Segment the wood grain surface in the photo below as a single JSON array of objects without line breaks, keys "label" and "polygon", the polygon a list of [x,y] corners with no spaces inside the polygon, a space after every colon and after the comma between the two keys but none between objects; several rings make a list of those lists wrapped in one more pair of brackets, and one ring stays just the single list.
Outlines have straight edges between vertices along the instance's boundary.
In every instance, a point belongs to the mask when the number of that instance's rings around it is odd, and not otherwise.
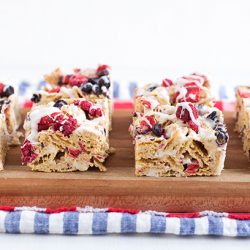
[{"label": "wood grain surface", "polygon": [[164,178],[144,177],[134,177],[134,151],[131,138],[128,133],[128,127],[131,120],[131,111],[118,110],[114,112],[113,123],[113,130],[111,133],[111,146],[116,147],[116,153],[110,156],[106,163],[108,170],[106,173],[99,172],[95,169],[85,172],[61,173],[45,173],[33,172],[20,164],[20,149],[17,147],[10,150],[8,154],[6,163],[5,170],[0,173],[0,205],[27,206],[37,206],[54,208],[64,206],[83,206],[88,205],[96,207],[113,207],[178,212],[209,210],[233,212],[250,212],[250,165],[243,153],[241,143],[236,133],[233,131],[234,121],[232,113],[226,113],[225,116],[230,136],[225,167],[221,176],[215,177],[198,177],[180,178],[168,177]]}]

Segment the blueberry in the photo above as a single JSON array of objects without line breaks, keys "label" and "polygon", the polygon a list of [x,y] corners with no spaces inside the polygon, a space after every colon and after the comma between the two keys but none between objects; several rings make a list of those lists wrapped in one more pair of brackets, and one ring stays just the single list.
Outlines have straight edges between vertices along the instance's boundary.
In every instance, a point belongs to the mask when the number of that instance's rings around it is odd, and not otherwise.
[{"label": "blueberry", "polygon": [[7,86],[4,88],[3,95],[6,97],[8,97],[14,93],[14,88],[11,86]]},{"label": "blueberry", "polygon": [[98,73],[99,78],[101,76],[105,76],[109,75],[109,72],[106,68],[105,70],[103,70],[99,72]]},{"label": "blueberry", "polygon": [[41,98],[41,94],[33,94],[32,98],[31,99],[32,102],[36,103],[40,102]]},{"label": "blueberry", "polygon": [[89,78],[88,81],[89,82],[92,84],[97,84],[98,80],[98,78]]},{"label": "blueberry", "polygon": [[91,93],[91,92],[93,88],[93,87],[92,83],[88,82],[86,83],[81,86],[81,90],[86,93]]},{"label": "blueberry", "polygon": [[163,129],[161,124],[156,124],[152,126],[152,132],[158,137],[160,137],[162,135],[164,130]]},{"label": "blueberry", "polygon": [[215,111],[211,112],[207,117],[209,119],[214,121],[217,116],[217,112]]},{"label": "blueberry", "polygon": [[98,84],[101,86],[104,86],[108,89],[110,86],[110,82],[109,77],[105,76],[104,76],[100,77],[100,79],[98,80]]},{"label": "blueberry", "polygon": [[217,139],[216,140],[217,144],[220,146],[225,144],[225,142],[226,144],[229,138],[227,131],[224,125],[222,124],[218,124],[215,128],[215,135]]},{"label": "blueberry", "polygon": [[102,92],[101,87],[98,85],[94,85],[92,89],[93,93],[97,95],[100,95]]},{"label": "blueberry", "polygon": [[67,102],[63,100],[57,100],[54,104],[53,106],[59,108],[60,108],[65,105],[67,105]]}]

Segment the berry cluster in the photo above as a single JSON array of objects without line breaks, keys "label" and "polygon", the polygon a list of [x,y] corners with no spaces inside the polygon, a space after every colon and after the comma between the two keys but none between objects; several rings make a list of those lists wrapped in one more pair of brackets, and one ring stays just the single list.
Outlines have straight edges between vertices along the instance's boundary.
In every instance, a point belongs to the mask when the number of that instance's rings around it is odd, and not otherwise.
[{"label": "berry cluster", "polygon": [[22,153],[21,159],[22,163],[30,163],[35,160],[38,155],[38,154],[35,153],[35,148],[31,143],[29,140],[25,140],[21,148],[21,155]]},{"label": "berry cluster", "polygon": [[64,85],[76,86],[80,88],[84,93],[88,93],[88,94],[92,93],[96,95],[108,95],[108,89],[110,88],[109,67],[110,66],[105,65],[101,65],[97,68],[96,73],[96,77],[92,78],[89,78],[83,75],[79,74],[78,70],[75,71],[76,74],[71,74],[63,76],[59,78],[58,83],[59,86]]},{"label": "berry cluster", "polygon": [[100,117],[104,114],[103,113],[101,108],[86,100],[80,101],[76,100],[78,101],[74,101],[74,104],[80,107],[85,113],[87,118],[91,119],[92,118],[96,117]]},{"label": "berry cluster", "polygon": [[199,126],[197,125],[198,113],[197,109],[195,107],[192,103],[182,103],[178,104],[176,112],[176,117],[187,123],[188,123],[189,127],[197,133],[198,133],[199,130]]},{"label": "berry cluster", "polygon": [[157,123],[154,117],[152,116],[146,116],[145,119],[140,121],[140,125],[137,129],[137,133],[140,134],[145,134],[149,132],[151,132],[158,137],[164,135],[164,129],[163,129],[161,124]]},{"label": "berry cluster", "polygon": [[38,124],[38,132],[42,131],[43,130],[47,130],[50,128],[51,128],[55,131],[59,131],[63,133],[66,136],[68,136],[78,127],[77,120],[72,117],[74,116],[69,115],[65,116],[65,115],[59,112],[55,112],[50,115],[47,115],[41,118]]},{"label": "berry cluster", "polygon": [[14,94],[14,89],[13,87],[9,85],[10,86],[6,85],[2,84],[4,83],[0,83],[0,96],[1,98],[5,97],[9,97],[10,95]]}]

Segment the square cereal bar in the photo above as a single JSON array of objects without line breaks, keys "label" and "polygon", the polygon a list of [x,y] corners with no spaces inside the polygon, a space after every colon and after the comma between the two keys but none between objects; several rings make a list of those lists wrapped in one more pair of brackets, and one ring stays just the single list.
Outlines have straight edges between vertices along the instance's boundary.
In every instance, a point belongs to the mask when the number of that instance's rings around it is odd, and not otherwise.
[{"label": "square cereal bar", "polygon": [[14,89],[13,87],[9,85],[5,85],[2,83],[0,83],[0,104],[1,114],[4,114],[7,130],[6,135],[7,133],[7,141],[9,145],[19,145],[20,143],[20,138],[22,135],[22,133],[17,131],[20,126],[21,122],[21,118],[20,111],[17,99],[17,95],[14,93]]},{"label": "square cereal bar", "polygon": [[5,159],[8,147],[7,142],[7,130],[6,126],[5,115],[1,113],[0,116],[0,170],[3,170],[4,162],[5,164]]},{"label": "square cereal bar", "polygon": [[236,124],[235,129],[239,134],[242,140],[243,144],[243,149],[245,154],[248,158],[250,161],[250,87],[246,86],[238,86],[236,90]]},{"label": "square cereal bar", "polygon": [[158,107],[158,111],[149,111],[143,114],[139,112],[135,112],[133,123],[129,129],[134,139],[135,147],[135,172],[137,176],[204,176],[219,175],[224,167],[224,162],[226,151],[228,136],[223,120],[222,112],[216,108],[203,105],[195,105],[189,102],[182,102],[175,106],[165,105]]},{"label": "square cereal bar", "polygon": [[48,172],[86,171],[90,167],[96,167],[103,171],[107,169],[102,165],[109,153],[108,125],[101,105],[93,103],[85,99],[66,99],[55,102],[51,102],[47,104],[35,106],[32,109],[27,115],[24,125],[25,133],[25,140],[21,148],[22,156],[22,162],[28,166],[33,170]]}]

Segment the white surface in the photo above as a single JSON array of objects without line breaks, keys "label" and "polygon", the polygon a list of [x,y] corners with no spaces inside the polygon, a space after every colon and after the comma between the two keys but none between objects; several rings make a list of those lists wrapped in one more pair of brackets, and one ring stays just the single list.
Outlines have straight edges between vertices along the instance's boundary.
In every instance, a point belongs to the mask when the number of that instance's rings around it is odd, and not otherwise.
[{"label": "white surface", "polygon": [[[139,0],[44,0],[1,0],[0,9],[0,28],[1,32],[0,47],[0,80],[8,79],[12,81],[26,79],[35,81],[41,79],[43,75],[58,66],[68,69],[84,66],[94,66],[100,62],[109,64],[113,67],[115,80],[123,81],[134,80],[144,82],[157,81],[167,76],[174,77],[195,71],[205,72],[213,78],[214,92],[219,84],[226,85],[246,84],[250,82],[249,65],[250,52],[249,48],[250,40],[250,0],[244,0]],[[232,87],[228,92],[233,93]]]},{"label": "white surface", "polygon": [[169,249],[173,250],[177,249],[190,250],[225,250],[237,249],[244,250],[249,250],[250,246],[250,239],[229,238],[217,237],[179,237],[168,235],[169,236],[135,235],[129,235],[123,236],[117,235],[95,236],[69,236],[25,235],[8,235],[0,234],[0,245],[1,249],[36,250],[45,250],[54,249],[67,250],[72,249],[76,250],[80,249],[95,250],[101,249],[102,250],[123,250],[144,249],[142,250],[151,249]]}]

